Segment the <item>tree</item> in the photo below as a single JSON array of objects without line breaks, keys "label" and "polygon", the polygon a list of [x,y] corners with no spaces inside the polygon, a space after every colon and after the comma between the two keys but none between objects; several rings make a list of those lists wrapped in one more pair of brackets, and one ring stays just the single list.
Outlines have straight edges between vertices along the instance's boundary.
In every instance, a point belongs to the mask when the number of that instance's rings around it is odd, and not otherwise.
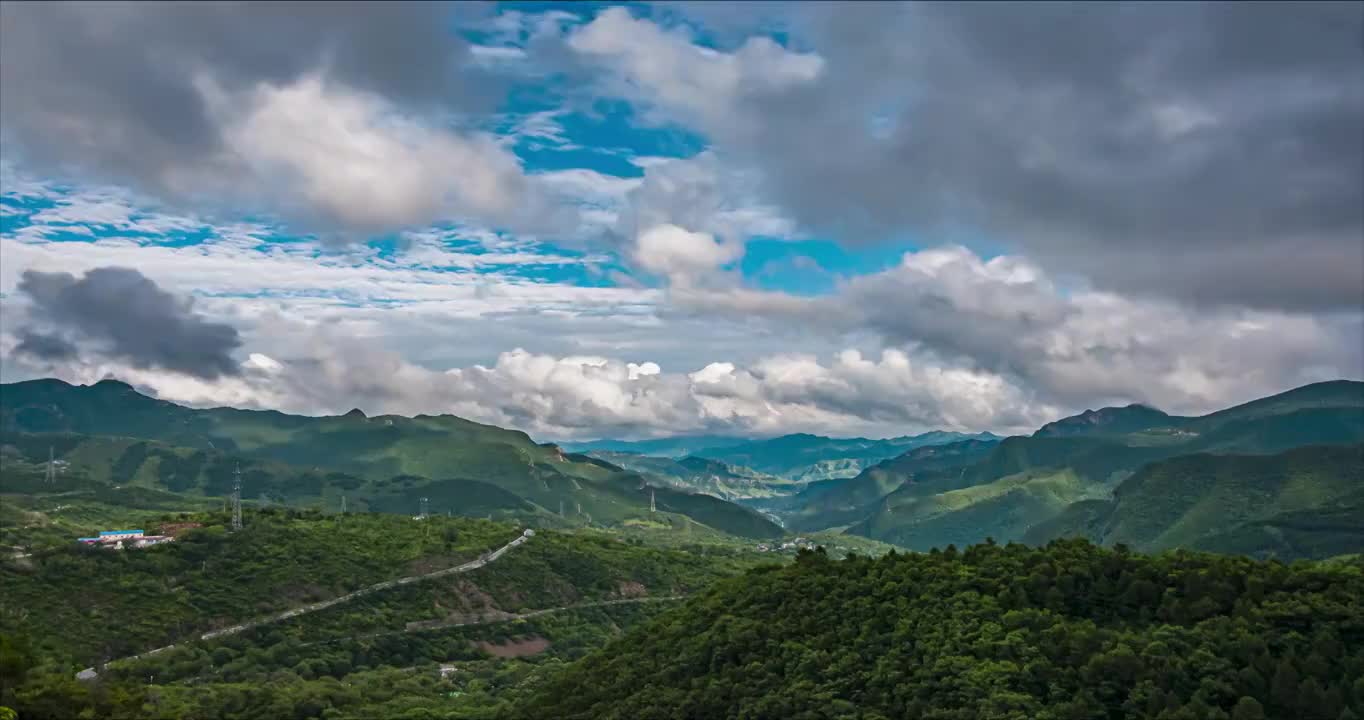
[{"label": "tree", "polygon": [[1248,696],[1243,696],[1238,701],[1234,707],[1231,715],[1232,720],[1265,720],[1265,715],[1263,706],[1256,700]]},{"label": "tree", "polygon": [[1299,676],[1290,658],[1283,658],[1279,663],[1271,682],[1271,699],[1274,705],[1281,711],[1290,712],[1296,711],[1298,704]]}]

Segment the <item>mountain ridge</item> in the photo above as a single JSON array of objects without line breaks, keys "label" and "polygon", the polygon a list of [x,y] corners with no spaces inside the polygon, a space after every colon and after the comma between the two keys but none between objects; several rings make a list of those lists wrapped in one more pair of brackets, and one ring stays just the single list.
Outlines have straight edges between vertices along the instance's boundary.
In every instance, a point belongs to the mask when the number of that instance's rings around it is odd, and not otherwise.
[{"label": "mountain ridge", "polygon": [[[88,385],[43,380],[0,385],[0,431],[7,433],[69,433],[92,438],[126,438],[165,444],[166,448],[155,448],[155,458],[129,457],[126,461],[149,487],[165,486],[158,466],[143,465],[172,455],[179,464],[205,453],[226,453],[282,464],[284,476],[301,477],[319,467],[357,479],[342,487],[330,482],[327,473],[316,473],[307,498],[338,502],[342,490],[358,501],[374,500],[378,508],[412,513],[422,496],[437,500],[437,509],[467,510],[469,491],[491,499],[496,493],[480,491],[476,482],[511,493],[535,509],[527,519],[558,524],[557,515],[568,524],[609,524],[648,519],[655,500],[661,511],[682,514],[703,525],[744,536],[775,537],[782,529],[758,513],[714,497],[690,494],[665,486],[653,488],[645,477],[601,463],[566,456],[557,446],[536,444],[525,432],[478,423],[453,416],[365,416],[361,413],[318,417],[231,408],[190,408],[141,394],[125,382],[109,381]],[[225,494],[224,477],[216,477],[217,486],[193,485],[191,491]],[[138,444],[121,443],[121,454]],[[503,496],[499,506],[512,504]],[[46,457],[30,456],[33,463]]]}]

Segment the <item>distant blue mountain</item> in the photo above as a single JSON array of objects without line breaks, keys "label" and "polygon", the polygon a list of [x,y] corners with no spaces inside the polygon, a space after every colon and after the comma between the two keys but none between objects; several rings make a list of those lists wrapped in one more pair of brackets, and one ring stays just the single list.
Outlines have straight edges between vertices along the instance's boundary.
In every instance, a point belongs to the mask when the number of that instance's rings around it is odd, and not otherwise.
[{"label": "distant blue mountain", "polygon": [[677,458],[696,454],[701,451],[719,447],[726,447],[749,442],[753,439],[737,436],[700,435],[696,436],[679,436],[637,441],[631,441],[608,439],[580,442],[565,442],[559,444],[566,450],[572,452],[604,451],[617,452],[626,452],[652,456]]}]

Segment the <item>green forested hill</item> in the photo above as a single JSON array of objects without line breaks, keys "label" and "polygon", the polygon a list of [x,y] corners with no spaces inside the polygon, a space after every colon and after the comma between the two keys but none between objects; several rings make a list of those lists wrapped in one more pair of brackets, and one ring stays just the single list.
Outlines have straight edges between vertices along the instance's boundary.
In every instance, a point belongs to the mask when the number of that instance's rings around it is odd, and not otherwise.
[{"label": "green forested hill", "polygon": [[[335,509],[346,494],[351,508],[414,514],[425,496],[432,512],[515,518],[548,524],[597,525],[648,519],[651,491],[648,478],[584,457],[564,454],[557,446],[537,444],[523,433],[479,424],[451,416],[367,417],[357,411],[336,417],[308,417],[224,408],[195,410],[147,397],[120,382],[106,381],[90,386],[73,386],[52,379],[5,385],[0,396],[0,426],[10,462],[3,467],[6,477],[38,477],[50,451],[74,472],[93,482],[134,485],[196,495],[223,496],[231,491],[233,469],[241,467],[244,498],[298,504],[322,503]],[[773,537],[782,530],[758,513],[724,501],[664,487],[655,491],[664,512],[680,513],[709,528],[754,537]]]},{"label": "green forested hill", "polygon": [[1026,539],[1040,543],[1054,537],[1081,536],[1106,544],[1124,543],[1138,549],[1153,551],[1179,547],[1290,557],[1324,558],[1359,550],[1364,544],[1364,445],[1307,447],[1267,456],[1194,454],[1149,464],[1117,488],[1111,501],[1073,506],[1053,521],[1032,529]]},{"label": "green forested hill", "polygon": [[656,618],[557,675],[507,712],[506,718],[573,718],[649,720],[679,718],[920,718],[937,720],[1103,718],[1293,718],[1323,720],[1360,717],[1364,701],[1364,565],[1285,565],[1240,558],[1185,553],[1148,556],[1098,548],[1083,541],[1063,541],[1038,550],[1015,544],[834,562],[817,553],[805,554],[791,567],[758,570],[721,583],[674,612]]},{"label": "green forested hill", "polygon": [[[0,582],[5,588],[0,637],[0,704],[17,708],[24,720],[94,717],[153,718],[322,717],[391,717],[402,708],[478,717],[496,706],[501,684],[537,671],[537,663],[553,664],[578,657],[634,623],[663,611],[675,599],[767,558],[761,554],[725,546],[672,550],[643,546],[620,535],[594,531],[542,532],[484,567],[376,591],[320,611],[212,640],[193,639],[203,632],[341,595],[374,583],[454,567],[521,535],[517,526],[474,519],[432,517],[424,521],[386,514],[325,515],[277,508],[249,513],[242,533],[224,533],[225,514],[200,514],[187,518],[206,524],[168,545],[118,552],[73,546],[0,561]],[[111,664],[93,684],[74,681],[74,672],[101,659],[120,658],[173,643],[176,647],[143,659]],[[464,674],[437,683],[410,681],[392,671],[422,667],[422,677],[435,674],[435,663],[457,661]],[[373,685],[378,677],[409,690],[406,699]],[[526,661],[496,659],[503,646],[530,653]],[[343,682],[366,690],[338,692]]]},{"label": "green forested hill", "polygon": [[[1251,458],[1220,474],[1187,476],[1222,455],[1270,455],[1305,446],[1357,444],[1364,438],[1364,383],[1343,381],[1311,385],[1206,416],[1180,419],[1139,405],[1095,411],[1054,423],[1030,437],[1009,437],[958,466],[941,466],[910,453],[870,469],[844,487],[861,492],[812,486],[803,496],[813,499],[803,508],[783,508],[792,526],[814,528],[849,525],[848,531],[915,549],[979,542],[985,539],[1041,541],[1070,533],[1094,537],[1091,525],[1114,491],[1145,468],[1158,467],[1170,478],[1166,505],[1183,513],[1196,498],[1175,489],[1213,483],[1212,497],[1184,520],[1184,528],[1162,541],[1139,530],[1122,540],[1141,547],[1187,546],[1189,537],[1231,530],[1228,521],[1247,519],[1235,513],[1218,515],[1223,499],[1233,507],[1242,479],[1258,462]],[[1291,544],[1274,541],[1277,525],[1270,524],[1219,545],[1259,553],[1286,551]],[[1319,494],[1304,493],[1287,512],[1332,508]],[[1339,547],[1360,549],[1348,533],[1337,533],[1332,540],[1321,539],[1321,551]],[[830,503],[815,496],[818,491],[837,498],[841,490],[857,502]],[[1284,474],[1293,470],[1276,460],[1262,466]],[[1287,457],[1287,462],[1311,462],[1311,452]],[[1321,557],[1320,553],[1292,551],[1291,556]],[[1302,538],[1301,523],[1295,522],[1292,536]],[[1176,462],[1191,457],[1205,457],[1202,461]],[[868,500],[879,489],[886,494]]]}]

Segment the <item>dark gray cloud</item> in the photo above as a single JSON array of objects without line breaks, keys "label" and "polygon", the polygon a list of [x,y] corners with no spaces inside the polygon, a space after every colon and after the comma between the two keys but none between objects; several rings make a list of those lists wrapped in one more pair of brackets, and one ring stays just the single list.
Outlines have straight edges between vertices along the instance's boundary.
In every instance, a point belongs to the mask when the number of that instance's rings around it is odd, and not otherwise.
[{"label": "dark gray cloud", "polygon": [[29,329],[21,329],[17,336],[19,341],[15,348],[16,353],[23,354],[42,361],[57,362],[73,358],[78,355],[78,349],[74,344],[59,335],[36,332]]},{"label": "dark gray cloud", "polygon": [[[826,61],[820,82],[742,99],[727,122],[707,128],[726,157],[741,158],[763,170],[774,198],[805,225],[847,239],[916,236],[926,242],[972,239],[972,232],[1020,248],[1054,270],[1081,273],[1116,291],[1164,294],[1198,302],[1289,309],[1357,309],[1364,304],[1364,3],[1038,3],[796,4],[788,20],[796,48],[817,51]],[[733,32],[735,23],[765,27],[772,13],[716,13],[700,16]],[[879,114],[882,132],[867,132]]]},{"label": "dark gray cloud", "polygon": [[[16,289],[32,303],[31,317],[61,332],[97,343],[102,353],[140,368],[161,368],[208,379],[237,374],[239,369],[231,354],[241,343],[236,329],[230,325],[208,321],[194,311],[191,299],[175,297],[133,268],[106,267],[89,270],[81,279],[67,273],[24,272]],[[30,329],[22,334],[19,348],[49,361],[74,354],[71,342],[56,335]]]},{"label": "dark gray cloud", "polygon": [[220,186],[242,185],[250,170],[235,163],[201,85],[206,79],[227,93],[246,92],[262,83],[287,84],[306,74],[325,70],[329,79],[358,90],[372,92],[412,112],[492,109],[502,94],[496,80],[469,66],[468,46],[452,28],[458,16],[486,12],[479,4],[342,2],[124,3],[34,3],[0,5],[0,119],[7,155],[47,174],[128,184],[166,200],[196,201],[196,211],[221,198]]}]

